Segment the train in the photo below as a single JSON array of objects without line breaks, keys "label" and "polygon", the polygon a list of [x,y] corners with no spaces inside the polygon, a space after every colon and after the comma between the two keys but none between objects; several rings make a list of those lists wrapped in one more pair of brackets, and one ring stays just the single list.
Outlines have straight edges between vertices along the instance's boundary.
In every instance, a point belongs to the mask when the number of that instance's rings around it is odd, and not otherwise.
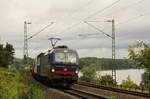
[{"label": "train", "polygon": [[31,72],[34,78],[38,79],[42,79],[43,81],[47,81],[49,84],[54,85],[61,85],[69,87],[72,85],[77,82],[78,78],[79,68],[79,58],[78,54],[76,50],[69,49],[67,46],[63,45],[64,46],[59,46],[55,47],[47,52],[45,53],[41,53],[36,57],[35,62],[33,66],[31,66]]}]

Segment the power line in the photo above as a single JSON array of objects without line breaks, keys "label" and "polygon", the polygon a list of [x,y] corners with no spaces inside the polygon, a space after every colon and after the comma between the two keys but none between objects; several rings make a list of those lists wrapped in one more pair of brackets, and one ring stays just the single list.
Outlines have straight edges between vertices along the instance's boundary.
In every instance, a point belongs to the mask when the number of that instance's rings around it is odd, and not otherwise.
[{"label": "power line", "polygon": [[1,35],[0,37],[0,44],[1,42]]},{"label": "power line", "polygon": [[[90,1],[86,3],[86,4],[81,7],[79,7],[76,11],[75,9],[74,13],[69,15],[70,16],[73,18],[72,16],[78,11],[81,9],[84,9],[82,8],[86,7],[94,1],[95,0],[90,0]],[[61,33],[72,28],[73,27],[77,25],[75,24],[65,29],[61,32],[59,33]],[[78,22],[77,24],[79,24]],[[61,20],[60,19],[60,21],[61,21]]]},{"label": "power line", "polygon": [[28,40],[34,37],[43,31],[47,28],[51,26],[51,25],[55,23],[53,22],[51,22],[51,23],[47,25],[39,31],[28,38],[27,37]]},{"label": "power line", "polygon": [[138,19],[142,17],[150,14],[150,12],[145,12],[147,13],[144,13],[134,17],[127,20],[123,22],[122,22],[115,25],[121,25],[132,21]]},{"label": "power line", "polygon": [[[109,16],[122,11],[126,9],[130,9],[129,8],[134,6],[146,0],[140,0],[136,2],[128,5],[129,6],[123,7],[118,9],[118,11],[114,11],[106,15],[107,16]],[[119,10],[120,10],[120,11],[119,12]]]},{"label": "power line", "polygon": [[[121,10],[119,12],[126,9],[129,9],[130,5],[132,8],[133,6],[138,4],[146,0],[140,0],[136,2],[129,5],[125,7],[123,7],[117,10]],[[113,12],[106,15],[107,16],[109,16],[115,13],[119,13],[115,11],[113,11]],[[105,22],[103,21],[87,21],[90,22]]]},{"label": "power line", "polygon": [[[141,14],[137,16],[131,18],[123,22],[121,22],[115,25],[118,26],[116,28],[120,27],[119,26],[127,23],[133,21],[142,17],[150,14],[150,12],[146,12],[146,13]],[[106,22],[104,21],[87,21],[90,22]],[[105,28],[104,27],[104,29],[105,29]]]},{"label": "power line", "polygon": [[85,21],[83,22],[97,30],[103,34],[111,38],[113,37],[111,36],[110,35],[106,33],[102,30],[89,23]]},{"label": "power line", "polygon": [[79,24],[83,21],[94,16],[95,15],[104,11],[109,8],[110,8],[114,5],[121,1],[122,0],[118,0],[114,2],[100,10],[96,12],[91,15],[90,15],[77,23],[72,25],[72,26],[69,27],[65,29],[61,32],[59,33],[62,33],[70,29]]},{"label": "power line", "polygon": [[121,1],[122,0],[118,0],[116,1],[104,8],[96,12],[89,16],[84,19],[86,19],[90,18],[97,14],[102,12],[107,9],[112,7],[114,5]]},{"label": "power line", "polygon": [[94,0],[91,0],[89,1],[84,5],[76,9],[72,15],[70,16],[72,16],[81,9],[84,9],[82,8],[86,7],[91,4]]}]

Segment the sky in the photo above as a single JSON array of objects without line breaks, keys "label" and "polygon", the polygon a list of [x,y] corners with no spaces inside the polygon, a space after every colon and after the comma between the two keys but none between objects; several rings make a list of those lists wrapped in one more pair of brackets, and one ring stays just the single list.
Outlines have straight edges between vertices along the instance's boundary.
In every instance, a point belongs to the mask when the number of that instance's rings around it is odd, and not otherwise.
[{"label": "sky", "polygon": [[[150,43],[150,27],[149,29],[150,23],[150,0],[0,0],[0,10],[1,14],[0,21],[0,42],[4,44],[7,42],[13,44],[15,51],[15,57],[22,58],[23,56],[24,25],[24,21],[30,22],[32,23],[27,25],[28,37],[39,31],[47,25],[54,21],[54,24],[47,28],[39,34],[28,41],[29,52],[29,56],[34,58],[41,52],[45,52],[52,47],[48,38],[53,37],[58,37],[63,39],[56,44],[58,45],[66,45],[72,49],[76,49],[80,57],[94,57],[107,58],[111,58],[111,38],[104,35],[100,32],[83,22],[86,21],[98,28],[111,35],[112,26],[111,22],[106,22],[104,21],[115,19],[116,48],[116,58],[128,58],[128,46],[132,44],[137,40],[141,40],[147,43]],[[96,22],[89,22],[91,21],[98,21]],[[85,36],[78,36],[83,35]]]}]

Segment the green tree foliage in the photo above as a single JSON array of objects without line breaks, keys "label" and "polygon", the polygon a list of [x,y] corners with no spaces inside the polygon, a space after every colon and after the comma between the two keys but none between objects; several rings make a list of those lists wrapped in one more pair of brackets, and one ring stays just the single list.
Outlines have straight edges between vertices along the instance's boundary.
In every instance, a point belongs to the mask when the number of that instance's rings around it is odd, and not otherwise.
[{"label": "green tree foliage", "polygon": [[140,68],[143,67],[146,69],[148,69],[150,72],[150,45],[147,44],[143,42],[137,41],[136,42],[136,43],[132,45],[130,45],[128,50],[129,52],[129,58],[130,58],[133,65]]},{"label": "green tree foliage", "polygon": [[88,82],[90,82],[94,81],[96,73],[96,68],[95,70],[96,66],[94,65],[90,65],[90,66],[83,68],[81,71],[83,75],[80,79],[80,80]]},{"label": "green tree foliage", "polygon": [[98,80],[98,81],[101,85],[112,86],[113,84],[113,79],[111,75],[104,75],[106,76],[101,76]]},{"label": "green tree foliage", "polygon": [[141,41],[136,41],[136,43],[132,45],[130,45],[128,50],[129,52],[129,58],[131,59],[132,65],[134,65],[135,67],[142,68],[142,66],[145,70],[145,72],[142,76],[142,85],[146,85],[148,84],[149,86],[150,80],[150,44],[147,44]]},{"label": "green tree foliage", "polygon": [[135,88],[137,86],[131,79],[129,75],[127,78],[127,79],[122,81],[121,86],[125,88]]},{"label": "green tree foliage", "polygon": [[142,75],[142,79],[141,86],[145,88],[143,89],[149,90],[150,92],[150,72],[149,71],[145,71]]},{"label": "green tree foliage", "polygon": [[7,67],[9,65],[13,63],[14,55],[14,49],[12,45],[8,43],[7,42],[5,48],[1,43],[0,46],[0,66]]},{"label": "green tree foliage", "polygon": [[115,66],[116,69],[126,69],[131,68],[129,64],[130,63],[128,59],[116,59],[116,60],[115,64],[112,60],[113,59],[101,58],[91,57],[87,57],[85,58],[81,58],[80,61],[80,66],[81,68],[89,66],[92,64],[94,64],[95,65],[97,70],[111,70],[113,65],[114,66]]},{"label": "green tree foliage", "polygon": [[4,45],[0,44],[0,65],[2,65],[3,61],[4,52],[3,51],[3,46]]}]

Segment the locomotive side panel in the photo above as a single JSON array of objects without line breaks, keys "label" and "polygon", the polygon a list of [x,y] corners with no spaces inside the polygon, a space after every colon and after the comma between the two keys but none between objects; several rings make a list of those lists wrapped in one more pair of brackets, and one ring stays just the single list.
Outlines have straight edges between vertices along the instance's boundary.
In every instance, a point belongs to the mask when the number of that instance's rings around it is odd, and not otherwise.
[{"label": "locomotive side panel", "polygon": [[37,59],[35,59],[35,62],[33,66],[33,70],[34,74],[37,74]]},{"label": "locomotive side panel", "polygon": [[37,74],[40,75],[41,75],[42,71],[42,67],[43,61],[44,53],[42,53],[38,55],[37,58]]},{"label": "locomotive side panel", "polygon": [[48,72],[49,60],[48,62],[49,55],[45,55],[43,56],[41,62],[42,60],[41,65],[41,76],[48,76]]}]

